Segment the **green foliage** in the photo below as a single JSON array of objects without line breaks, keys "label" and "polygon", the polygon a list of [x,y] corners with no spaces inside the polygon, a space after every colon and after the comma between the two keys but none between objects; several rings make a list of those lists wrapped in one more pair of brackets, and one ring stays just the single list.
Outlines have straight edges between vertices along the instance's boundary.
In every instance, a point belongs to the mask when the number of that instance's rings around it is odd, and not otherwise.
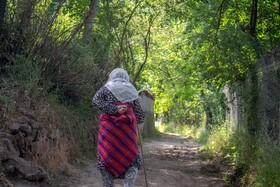
[{"label": "green foliage", "polygon": [[6,113],[14,111],[16,107],[16,103],[13,98],[14,93],[11,91],[7,83],[8,83],[8,81],[4,79],[1,80],[0,98],[0,103],[3,109],[5,114],[4,113],[4,117]]},{"label": "green foliage", "polygon": [[268,139],[264,138],[261,138],[259,143],[258,145],[258,149],[252,154],[255,154],[257,158],[257,161],[251,165],[249,170],[245,176],[243,178],[248,181],[248,183],[252,186],[260,187],[263,186],[271,186],[275,187],[280,185],[280,179],[279,181],[280,173],[279,169],[280,165],[280,161],[279,156],[280,152],[279,147],[276,143]]},{"label": "green foliage", "polygon": [[15,80],[23,87],[24,93],[23,97],[30,98],[30,100],[33,100],[37,98],[41,93],[47,89],[48,89],[48,87],[44,88],[45,87],[40,87],[40,83],[41,81],[41,85],[47,86],[41,76],[42,74],[42,70],[38,63],[37,62],[33,62],[25,57],[23,56],[17,56],[13,58],[13,64],[11,67],[11,75],[13,78]]},{"label": "green foliage", "polygon": [[55,91],[54,92],[59,95],[60,101],[65,104],[79,105],[86,101],[90,103],[95,90],[97,90],[100,85],[107,78],[103,75],[108,72],[101,71],[103,64],[100,63],[99,59],[101,55],[106,55],[106,53],[101,54],[96,57],[96,54],[92,47],[79,42],[67,52],[70,52],[66,60],[65,58],[65,63],[60,70],[61,76],[59,80],[60,81]]},{"label": "green foliage", "polygon": [[80,105],[62,105],[59,101],[59,99],[57,95],[50,94],[44,99],[43,104],[44,110],[48,111],[47,112],[45,117],[57,120],[52,122],[57,128],[62,130],[63,134],[67,137],[67,144],[69,147],[69,153],[72,159],[78,157],[86,159],[96,159],[97,132],[99,124],[98,123],[98,119],[94,118],[92,107],[90,102],[85,101]]},{"label": "green foliage", "polygon": [[208,151],[216,154],[215,156],[222,158],[231,165],[235,165],[236,163],[236,146],[237,146],[233,140],[234,138],[234,129],[233,129],[226,125],[223,126],[215,127],[211,129],[210,137],[208,140],[207,144],[205,145],[205,149],[208,150]]},{"label": "green foliage", "polygon": [[204,146],[204,150],[213,158],[220,160],[221,163],[230,167],[233,172],[233,176],[226,176],[230,183],[234,178],[240,180],[240,185],[243,186],[279,186],[279,178],[280,174],[279,169],[280,165],[279,154],[279,147],[275,142],[271,142],[268,137],[258,137],[258,143],[254,145],[256,147],[252,150],[249,142],[250,136],[248,132],[244,127],[238,130],[231,128],[228,123],[227,125],[222,126],[211,129],[207,142]]},{"label": "green foliage", "polygon": [[211,132],[206,128],[204,127],[206,126],[203,126],[201,127],[196,130],[195,138],[195,142],[196,141],[201,144],[204,145],[208,143],[206,142],[208,142],[211,135]]},{"label": "green foliage", "polygon": [[0,99],[2,104],[6,109],[6,110],[11,112],[15,110],[16,106],[23,104],[28,107],[34,104],[43,97],[45,97],[49,88],[50,88],[50,84],[49,80],[42,77],[42,69],[38,63],[30,60],[23,56],[18,55],[18,56],[11,57],[13,64],[9,68],[9,72],[10,72],[9,76],[2,76],[1,79],[1,90],[2,94]]}]

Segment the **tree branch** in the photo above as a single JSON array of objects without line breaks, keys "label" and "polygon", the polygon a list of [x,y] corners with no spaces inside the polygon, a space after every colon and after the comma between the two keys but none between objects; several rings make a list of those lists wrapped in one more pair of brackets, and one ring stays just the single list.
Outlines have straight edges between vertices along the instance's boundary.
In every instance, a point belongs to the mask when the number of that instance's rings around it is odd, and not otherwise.
[{"label": "tree branch", "polygon": [[226,1],[227,0],[223,0],[219,6],[216,13],[215,18],[217,15],[218,14],[219,15],[218,18],[217,26],[214,39],[217,46],[219,47],[218,43],[217,40],[218,42],[217,36],[218,38],[218,34],[220,27],[221,21],[223,8]]},{"label": "tree branch", "polygon": [[123,42],[124,38],[128,25],[128,24],[132,18],[132,17],[136,10],[140,5],[142,2],[141,0],[140,2],[138,2],[131,12],[128,19],[127,20],[124,27],[121,38],[120,43],[120,50],[123,51]]},{"label": "tree branch", "polygon": [[133,80],[133,84],[135,84],[136,81],[140,75],[140,74],[142,71],[147,61],[148,57],[149,48],[151,39],[150,37],[151,31],[151,29],[153,22],[154,21],[156,16],[154,17],[152,17],[149,22],[149,26],[146,34],[144,38],[145,54],[144,60],[137,72]]}]

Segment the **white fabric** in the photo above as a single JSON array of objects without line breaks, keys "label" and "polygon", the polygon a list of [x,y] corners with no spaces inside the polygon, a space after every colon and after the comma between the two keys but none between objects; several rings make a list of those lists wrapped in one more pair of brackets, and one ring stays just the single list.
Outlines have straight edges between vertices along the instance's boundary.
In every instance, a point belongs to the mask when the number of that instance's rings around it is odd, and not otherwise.
[{"label": "white fabric", "polygon": [[125,69],[120,68],[116,68],[110,73],[109,78],[106,84],[105,85],[115,96],[121,103],[131,102],[137,99],[138,97],[139,91],[137,91],[135,87],[129,82],[129,78],[128,74]]}]

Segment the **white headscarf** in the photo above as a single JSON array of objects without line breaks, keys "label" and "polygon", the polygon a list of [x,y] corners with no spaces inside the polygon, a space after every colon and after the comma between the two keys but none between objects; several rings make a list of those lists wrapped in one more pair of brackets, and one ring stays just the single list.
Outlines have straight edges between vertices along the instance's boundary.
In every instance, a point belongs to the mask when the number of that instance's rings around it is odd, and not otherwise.
[{"label": "white headscarf", "polygon": [[139,91],[137,91],[135,87],[129,82],[129,77],[127,71],[121,68],[116,68],[110,73],[109,78],[106,84],[105,85],[115,96],[121,103],[131,102],[137,99],[138,97]]}]

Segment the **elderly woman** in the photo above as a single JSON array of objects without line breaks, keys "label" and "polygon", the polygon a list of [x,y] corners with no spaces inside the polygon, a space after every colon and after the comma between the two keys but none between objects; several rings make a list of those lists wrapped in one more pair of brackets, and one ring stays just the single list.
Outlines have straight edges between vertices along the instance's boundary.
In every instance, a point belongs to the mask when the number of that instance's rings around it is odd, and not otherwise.
[{"label": "elderly woman", "polygon": [[106,84],[100,88],[93,98],[92,103],[97,106],[102,113],[100,116],[100,128],[98,134],[98,162],[97,166],[101,173],[103,182],[103,187],[114,187],[114,179],[124,179],[124,187],[133,187],[135,182],[138,170],[141,165],[140,153],[137,142],[137,125],[144,121],[144,113],[141,107],[138,96],[138,92],[134,86],[130,83],[128,74],[124,69],[116,68],[110,73],[109,78]]}]

